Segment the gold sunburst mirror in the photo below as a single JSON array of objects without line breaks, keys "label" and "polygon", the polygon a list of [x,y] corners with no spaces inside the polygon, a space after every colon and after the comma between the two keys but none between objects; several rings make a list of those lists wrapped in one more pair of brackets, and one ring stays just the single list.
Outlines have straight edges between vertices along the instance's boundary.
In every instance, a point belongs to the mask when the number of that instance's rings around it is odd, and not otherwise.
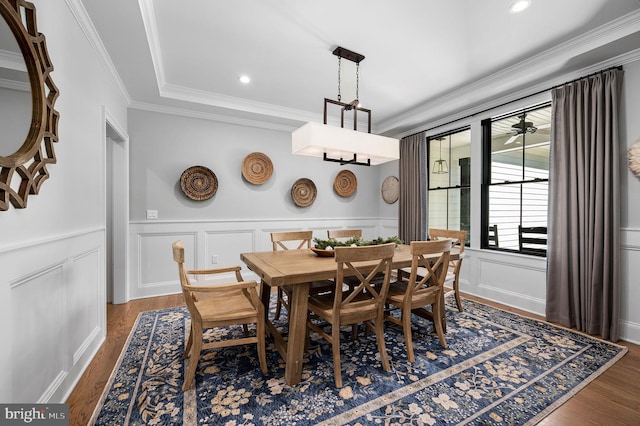
[{"label": "gold sunburst mirror", "polygon": [[53,108],[59,92],[50,75],[53,69],[47,50],[45,36],[37,30],[35,4],[22,0],[0,0],[0,60],[0,101],[0,191],[0,211],[8,211],[10,204],[19,209],[27,207],[27,197],[38,193],[42,184],[49,176],[47,165],[56,162],[53,143],[58,142],[58,129],[59,113]]}]

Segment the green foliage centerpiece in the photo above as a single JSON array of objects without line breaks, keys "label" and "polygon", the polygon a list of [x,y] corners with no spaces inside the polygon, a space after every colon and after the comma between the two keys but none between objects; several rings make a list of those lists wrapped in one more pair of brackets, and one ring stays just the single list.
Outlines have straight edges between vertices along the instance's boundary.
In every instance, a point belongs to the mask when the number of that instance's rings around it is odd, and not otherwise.
[{"label": "green foliage centerpiece", "polygon": [[331,239],[323,240],[316,238],[313,239],[316,248],[320,250],[332,250],[336,247],[364,246],[394,243],[397,245],[404,244],[396,235],[385,239],[380,237],[373,240],[365,240],[360,237],[353,237],[344,241],[339,241],[335,239]]}]

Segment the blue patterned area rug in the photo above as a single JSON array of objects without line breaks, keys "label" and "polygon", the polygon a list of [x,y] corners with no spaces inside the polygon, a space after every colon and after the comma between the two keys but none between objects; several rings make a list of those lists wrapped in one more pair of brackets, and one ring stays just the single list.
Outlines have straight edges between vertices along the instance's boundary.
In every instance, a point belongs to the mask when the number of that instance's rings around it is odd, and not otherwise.
[{"label": "blue patterned area rug", "polygon": [[[182,358],[189,321],[188,311],[183,307],[144,312],[140,314],[89,424],[106,425],[364,425],[373,424],[451,425],[476,424],[511,425],[535,424],[593,380],[625,354],[626,348],[464,299],[464,312],[460,314],[454,306],[447,307],[447,350],[441,347],[430,322],[414,318],[414,347],[417,361],[408,364],[401,329],[389,324],[385,325],[385,337],[392,369],[389,373],[382,370],[374,334],[351,341],[349,329],[345,329],[342,347],[343,389],[335,389],[330,345],[312,333],[310,350],[306,354],[302,382],[292,387],[285,384],[283,362],[268,339],[267,349],[269,376],[262,375],[254,346],[241,346],[203,352],[196,375],[195,386],[184,394],[181,390],[185,363]],[[239,328],[208,332],[210,339],[243,331]],[[275,324],[285,332],[285,317]]]}]

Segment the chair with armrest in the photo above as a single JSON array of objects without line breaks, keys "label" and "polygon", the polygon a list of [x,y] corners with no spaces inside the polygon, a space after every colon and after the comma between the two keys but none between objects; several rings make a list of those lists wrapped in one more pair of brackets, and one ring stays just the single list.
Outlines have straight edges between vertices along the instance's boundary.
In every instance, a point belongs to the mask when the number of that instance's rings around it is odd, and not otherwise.
[{"label": "chair with armrest", "polygon": [[[360,284],[352,291],[343,291],[342,286],[336,286],[333,293],[318,294],[310,296],[308,307],[310,313],[307,332],[312,329],[332,345],[335,384],[337,388],[342,388],[342,379],[340,363],[340,326],[355,325],[362,323],[375,332],[383,369],[389,372],[390,366],[384,340],[384,303],[389,287],[389,283],[392,261],[395,251],[395,243],[354,247],[335,247],[335,259],[337,270],[337,282],[342,282],[347,274],[356,276]],[[319,318],[330,324],[331,328],[330,334],[311,321],[315,318]],[[379,287],[374,285],[371,281],[378,273],[383,273],[385,278]],[[371,261],[375,262],[375,267],[371,270]],[[364,265],[360,262],[369,261]]]},{"label": "chair with armrest", "polygon": [[[189,390],[193,381],[202,350],[224,347],[256,343],[259,361],[263,374],[268,374],[266,359],[265,336],[265,323],[264,308],[257,294],[258,283],[254,281],[244,281],[240,272],[240,266],[213,269],[191,270],[186,270],[184,266],[184,246],[182,241],[177,241],[172,244],[173,258],[178,265],[178,269],[182,291],[191,317],[191,327],[183,358],[190,358],[183,385],[183,391]],[[203,330],[209,328],[230,326],[231,325],[243,325],[245,338],[221,340],[203,344]],[[235,272],[237,282],[225,284],[217,284],[208,286],[193,285],[188,275],[200,276],[217,274]],[[248,331],[247,324],[255,324],[256,330],[255,335],[251,336]]]},{"label": "chair with armrest", "polygon": [[[462,263],[464,256],[465,243],[467,235],[467,231],[441,229],[429,228],[429,235],[432,240],[451,239],[452,241],[452,249],[458,249],[459,257],[458,259],[449,261],[449,274],[453,274],[452,291],[454,295],[459,312],[463,311],[459,289],[459,276]],[[452,292],[448,292],[444,295],[447,296]],[[448,277],[446,281],[450,282],[450,277]]]},{"label": "chair with armrest", "polygon": [[[313,231],[285,231],[283,232],[271,232],[271,238],[273,251],[295,249],[311,248],[311,242],[313,238]],[[289,310],[288,300],[291,295],[291,290],[287,287],[278,287],[277,292],[277,300],[274,318],[279,320],[282,306]],[[324,281],[315,281],[310,283],[309,294],[315,294],[325,292],[331,292],[335,286],[334,282],[329,279]],[[287,298],[283,297],[286,293]]]},{"label": "chair with armrest", "polygon": [[[408,362],[414,362],[415,358],[412,342],[411,321],[411,315],[415,314],[433,321],[436,332],[443,348],[447,347],[444,332],[443,318],[444,314],[444,303],[443,287],[447,274],[452,241],[449,239],[437,241],[411,241],[410,246],[412,257],[412,264],[408,280],[403,278],[391,284],[386,299],[386,304],[401,308],[401,320],[386,314],[385,319],[402,326],[407,350]],[[427,259],[424,256],[437,253],[442,253],[435,261]],[[431,305],[431,312],[424,308]],[[419,268],[421,272],[419,276],[418,272]]]}]

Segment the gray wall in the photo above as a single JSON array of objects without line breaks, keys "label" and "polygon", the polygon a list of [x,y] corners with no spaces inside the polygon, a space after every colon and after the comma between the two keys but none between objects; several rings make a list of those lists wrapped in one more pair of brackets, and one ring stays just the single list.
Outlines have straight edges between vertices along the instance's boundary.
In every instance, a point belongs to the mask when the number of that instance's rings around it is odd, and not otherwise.
[{"label": "gray wall", "polygon": [[[387,205],[381,197],[381,183],[387,175],[397,176],[397,161],[381,166],[343,166],[316,158],[292,155],[290,131],[271,130],[133,109],[129,113],[130,157],[130,245],[128,298],[136,298],[180,292],[179,284],[169,248],[174,240],[184,241],[188,267],[201,268],[220,266],[241,265],[240,254],[244,252],[271,250],[270,233],[275,231],[296,230],[312,230],[315,238],[326,238],[328,229],[355,227],[362,229],[364,239],[397,235],[397,204]],[[214,198],[204,201],[194,201],[186,197],[180,189],[179,180],[183,171],[193,165],[207,166],[216,174],[219,186]],[[264,152],[271,160],[275,169],[272,177],[264,185],[253,185],[244,180],[241,173],[244,157],[255,151]],[[296,180],[305,177],[315,182],[318,197],[311,206],[303,208],[295,205],[291,198],[291,187]],[[337,195],[332,187],[338,172],[348,168],[355,174],[358,182],[356,193],[346,198]],[[158,219],[146,220],[146,210],[158,210]],[[245,279],[260,279],[245,267],[242,273]],[[219,276],[220,282],[234,277]]]},{"label": "gray wall", "polygon": [[[640,140],[640,60],[624,65],[625,74],[623,86],[622,111],[620,134],[622,143],[620,151],[621,157],[621,197],[622,201],[621,210],[621,227],[640,231],[640,179],[633,175],[627,166],[627,151],[635,141]],[[640,293],[639,298],[635,300],[640,300]]]},{"label": "gray wall", "polygon": [[[380,167],[342,166],[316,158],[292,155],[290,132],[270,130],[132,109],[129,111],[131,216],[132,221],[146,220],[146,209],[158,210],[159,220],[287,219],[308,218],[378,218],[383,210],[385,215],[393,215],[395,210],[382,201],[380,191]],[[214,172],[218,180],[218,190],[214,197],[205,201],[192,201],[182,193],[179,182],[182,171],[193,165],[206,166]],[[254,150],[265,153],[273,161],[274,171],[270,180],[262,185],[253,185],[244,180],[241,173],[243,159]],[[317,187],[317,199],[311,206],[304,208],[296,206],[291,199],[291,187],[296,180],[303,177],[311,179]],[[356,194],[346,198],[337,195],[333,189],[333,182],[338,172],[347,168],[356,175],[358,183]],[[385,169],[390,173],[397,169],[397,161]]]}]

